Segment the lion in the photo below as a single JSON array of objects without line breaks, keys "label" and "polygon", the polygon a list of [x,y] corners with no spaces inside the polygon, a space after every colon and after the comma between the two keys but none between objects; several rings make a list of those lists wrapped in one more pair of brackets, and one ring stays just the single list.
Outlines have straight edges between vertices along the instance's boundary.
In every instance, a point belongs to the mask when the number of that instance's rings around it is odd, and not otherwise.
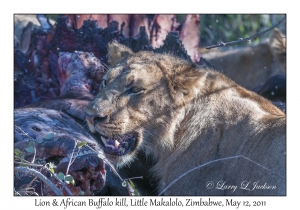
[{"label": "lion", "polygon": [[147,51],[134,52],[123,45],[113,42],[108,45],[108,60],[110,67],[104,77],[98,94],[90,104],[85,108],[86,119],[91,132],[100,134],[99,142],[102,146],[107,158],[119,167],[127,166],[134,160],[139,152],[145,153],[148,159],[155,163],[149,172],[158,182],[157,195],[286,195],[286,115],[266,99],[240,86],[219,72],[213,70],[201,68],[195,64],[169,54],[159,54]]},{"label": "lion", "polygon": [[256,45],[252,45],[231,50],[222,51],[216,50],[212,50],[207,53],[203,53],[202,56],[210,63],[214,66],[216,70],[220,71],[240,85],[248,89],[251,89],[259,85],[261,85],[268,79],[272,76],[279,74],[286,74],[286,40],[285,36],[281,33],[279,29],[275,28],[267,40],[261,43]]}]

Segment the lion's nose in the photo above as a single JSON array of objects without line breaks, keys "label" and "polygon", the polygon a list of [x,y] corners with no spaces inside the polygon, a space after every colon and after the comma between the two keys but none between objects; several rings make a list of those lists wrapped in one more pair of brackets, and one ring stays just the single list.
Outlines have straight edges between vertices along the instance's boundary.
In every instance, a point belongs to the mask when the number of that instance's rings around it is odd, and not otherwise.
[{"label": "lion's nose", "polygon": [[103,116],[105,117],[94,117],[93,120],[94,124],[96,124],[100,122],[104,122],[108,119],[108,115]]},{"label": "lion's nose", "polygon": [[108,116],[107,114],[103,116],[102,116],[98,114],[92,114],[85,112],[87,119],[90,123],[95,124],[100,122],[104,122],[108,120]]}]

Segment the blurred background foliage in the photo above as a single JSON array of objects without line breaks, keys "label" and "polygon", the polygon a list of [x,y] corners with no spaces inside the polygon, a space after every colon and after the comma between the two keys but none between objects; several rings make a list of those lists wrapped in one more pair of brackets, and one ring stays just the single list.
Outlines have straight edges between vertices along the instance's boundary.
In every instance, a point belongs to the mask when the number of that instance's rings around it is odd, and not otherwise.
[{"label": "blurred background foliage", "polygon": [[[277,23],[283,16],[285,14],[200,14],[200,47],[203,47],[215,44],[219,44],[221,42],[227,42],[236,40],[240,38],[245,38],[253,35],[258,32],[266,29]],[[268,37],[270,33],[267,33],[256,39],[251,41],[252,43],[256,44]],[[185,20],[185,14],[177,14],[176,16],[177,22],[183,24]],[[286,21],[283,21],[278,27],[284,35],[286,33]],[[59,16],[58,14],[48,14],[47,17],[56,21]],[[241,43],[240,45],[245,45],[248,43]]]},{"label": "blurred background foliage", "polygon": [[[200,36],[201,40],[200,43],[200,47],[203,47],[211,45],[218,44],[222,41],[223,42],[227,42],[236,40],[240,38],[245,38],[253,35],[270,27],[278,22],[282,18],[284,14],[200,14]],[[267,33],[252,41],[252,43],[256,44],[268,37],[270,33]],[[278,27],[284,35],[286,33],[286,21],[283,21]],[[185,15],[177,15],[178,22],[182,23],[185,19]],[[248,44],[245,41],[242,45]]]}]

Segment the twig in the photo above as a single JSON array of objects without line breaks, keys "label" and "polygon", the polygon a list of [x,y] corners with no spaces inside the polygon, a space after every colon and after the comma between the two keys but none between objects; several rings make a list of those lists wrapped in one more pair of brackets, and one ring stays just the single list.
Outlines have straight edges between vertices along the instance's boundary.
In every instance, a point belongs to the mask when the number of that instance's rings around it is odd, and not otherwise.
[{"label": "twig", "polygon": [[[36,175],[30,182],[25,189],[31,188],[30,187],[38,177]],[[39,172],[41,173],[43,168],[40,168]],[[33,187],[33,189],[34,189],[34,188]]]},{"label": "twig", "polygon": [[138,176],[140,177],[133,177],[124,179],[124,181],[135,179],[143,179],[143,176]]},{"label": "twig", "polygon": [[53,182],[52,182],[45,176],[39,172],[33,169],[20,167],[16,167],[13,169],[17,172],[29,173],[30,174],[37,177],[41,180],[49,187],[50,187],[53,192],[57,195],[58,195],[62,196],[63,194],[61,190],[57,188]]},{"label": "twig", "polygon": [[277,173],[267,168],[252,160],[242,155],[239,155],[230,157],[224,158],[222,158],[207,162],[207,163],[200,165],[187,171],[174,180],[165,188],[157,195],[160,196],[170,187],[176,182],[180,179],[185,176],[189,173],[193,171],[203,167],[210,164],[221,161],[230,159],[239,158],[243,158],[265,169],[275,174],[284,179],[285,179],[284,177]]},{"label": "twig", "polygon": [[15,195],[21,196],[21,194],[17,191],[14,189]]},{"label": "twig", "polygon": [[[27,186],[26,188],[29,188],[37,178],[36,175]],[[41,169],[42,170],[41,168],[39,172],[41,173]]]},{"label": "twig", "polygon": [[[18,126],[15,125],[15,127],[19,129],[21,132],[20,134],[18,131],[18,134],[27,136],[32,142],[33,140],[34,146],[34,156],[30,164],[27,160],[26,162],[28,163],[16,162],[15,160],[15,163],[21,164],[25,164],[31,166],[37,167],[41,167],[45,169],[50,172],[53,176],[57,180],[61,183],[62,187],[65,188],[65,189],[70,196],[74,195],[73,194],[70,190],[66,185],[66,183],[62,181],[53,173],[48,169],[42,165],[40,165],[34,164],[35,159],[36,155],[35,139],[34,139],[27,134],[23,129]],[[70,161],[68,165],[67,172],[68,172],[70,164]],[[74,150],[77,144],[75,141],[75,145]],[[73,156],[74,151],[73,149],[72,156]],[[24,159],[19,159],[22,160]],[[71,159],[70,160],[71,162]]]},{"label": "twig", "polygon": [[135,195],[133,187],[132,187],[128,181],[126,181],[126,185],[128,192],[130,196],[134,196]]},{"label": "twig", "polygon": [[36,154],[36,147],[35,140],[33,140],[34,148],[34,155],[32,160],[31,163],[34,163],[35,162]]},{"label": "twig", "polygon": [[27,166],[31,166],[35,167],[46,168],[42,165],[36,164],[31,163],[27,161],[25,162],[27,163],[23,162],[14,161],[14,163],[19,164],[23,164]]},{"label": "twig", "polygon": [[[62,185],[70,196],[74,195],[73,194],[63,181],[58,178],[56,174],[51,172],[49,169],[42,165],[35,164],[29,163],[29,162],[25,160],[28,163],[14,161],[14,163],[20,164],[24,164],[30,166],[38,167],[42,168],[46,170],[50,173],[51,173],[54,178]],[[33,168],[32,170],[34,170]]]},{"label": "twig", "polygon": [[28,195],[28,194],[33,195],[31,194],[38,196],[39,196],[35,191],[35,189],[33,188],[28,187],[23,190],[24,189],[22,189],[18,191],[19,195],[23,194]]},{"label": "twig", "polygon": [[57,181],[59,181],[62,186],[67,192],[70,196],[73,196],[73,194],[70,190],[66,185],[66,183],[59,179],[56,174],[51,172],[51,171],[47,169]]},{"label": "twig", "polygon": [[36,154],[36,150],[35,139],[34,139],[27,134],[29,133],[26,133],[23,129],[18,126],[15,125],[15,127],[19,129],[22,133],[18,133],[18,134],[27,136],[29,139],[29,140],[33,141],[34,147],[34,155],[32,160],[31,163],[34,163],[35,162]]},{"label": "twig", "polygon": [[32,194],[36,196],[39,196],[36,192],[32,191],[21,190],[17,193],[21,196],[20,192],[21,193],[27,195],[29,195],[26,193],[30,193],[31,196]]},{"label": "twig", "polygon": [[213,48],[222,47],[235,44],[242,42],[243,42],[253,39],[262,35],[266,33],[271,30],[277,26],[286,19],[286,15],[284,15],[276,24],[267,29],[263,31],[259,32],[252,36],[247,38],[239,38],[238,40],[230,42],[225,43],[221,42],[220,44],[214,45],[213,45],[206,47],[206,49],[210,49],[209,50]]},{"label": "twig", "polygon": [[121,177],[115,168],[104,156],[100,158],[99,155],[103,156],[102,155],[99,151],[98,151],[88,145],[88,144],[84,145],[96,153],[101,160],[102,158],[102,161],[108,165],[112,171],[122,182],[122,184],[125,180],[127,184],[126,185],[129,195],[134,195],[134,190],[128,182],[127,180],[131,179],[142,178],[143,178],[143,176],[137,177],[135,177],[124,179]]},{"label": "twig", "polygon": [[77,145],[77,141],[74,141],[74,147],[72,152],[70,158],[67,168],[65,176],[66,175],[68,175],[70,165],[75,161],[75,157],[74,160],[71,164],[71,161],[73,157],[73,155]]},{"label": "twig", "polygon": [[[101,158],[111,169],[113,173],[117,176],[118,176],[119,179],[123,182],[124,180],[119,174],[114,167],[109,161],[108,162],[104,156],[103,158]],[[93,151],[98,154],[99,154],[101,153],[97,151],[88,145],[84,145],[86,146]]]}]

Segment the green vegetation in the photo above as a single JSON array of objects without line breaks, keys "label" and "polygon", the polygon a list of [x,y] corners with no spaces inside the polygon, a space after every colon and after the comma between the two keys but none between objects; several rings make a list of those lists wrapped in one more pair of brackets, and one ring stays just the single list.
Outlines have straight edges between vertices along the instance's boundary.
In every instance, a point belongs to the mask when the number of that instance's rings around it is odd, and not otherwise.
[{"label": "green vegetation", "polygon": [[[245,38],[253,35],[270,27],[275,24],[281,19],[284,14],[278,14],[274,15],[266,14],[259,15],[259,14],[204,14],[199,16],[201,20],[200,27],[200,34],[201,38],[200,45],[202,47],[220,43],[221,42],[227,42],[236,40],[240,38]],[[251,42],[258,43],[269,36],[269,33],[267,33]],[[286,20],[277,27],[285,34],[286,32]],[[242,43],[245,45],[246,43]]]}]

